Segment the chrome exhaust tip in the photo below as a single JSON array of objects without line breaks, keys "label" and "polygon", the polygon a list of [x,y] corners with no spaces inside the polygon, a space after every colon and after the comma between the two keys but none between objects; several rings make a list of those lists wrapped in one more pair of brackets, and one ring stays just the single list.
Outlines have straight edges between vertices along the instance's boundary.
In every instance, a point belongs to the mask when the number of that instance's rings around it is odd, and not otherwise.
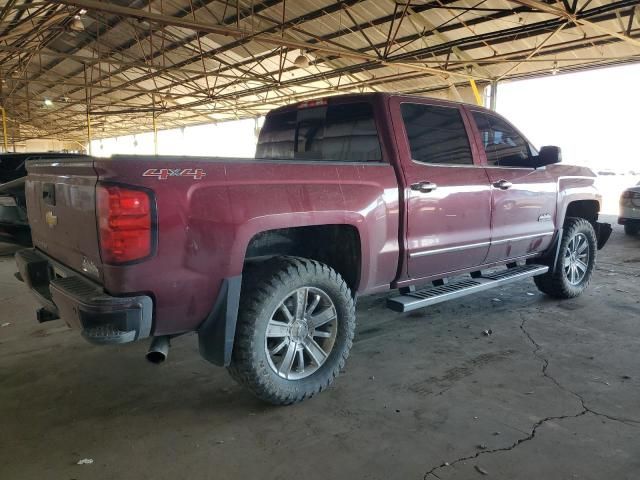
[{"label": "chrome exhaust tip", "polygon": [[146,358],[150,363],[157,364],[163,363],[166,359],[168,355],[170,344],[168,336],[161,336],[157,337],[153,337],[149,350],[146,354]]}]

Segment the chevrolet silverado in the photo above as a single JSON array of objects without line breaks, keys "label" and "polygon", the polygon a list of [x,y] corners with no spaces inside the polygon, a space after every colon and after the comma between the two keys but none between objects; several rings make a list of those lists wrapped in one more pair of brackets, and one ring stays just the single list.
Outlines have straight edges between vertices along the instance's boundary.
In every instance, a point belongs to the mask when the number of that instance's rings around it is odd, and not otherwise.
[{"label": "chevrolet silverado", "polygon": [[605,244],[612,228],[598,221],[601,198],[594,185],[595,175],[587,168],[561,164],[559,147],[536,148],[503,117],[481,107],[413,96],[382,93],[340,96],[289,105],[270,112],[260,133],[254,159],[141,156],[87,157],[31,161],[27,164],[26,199],[34,247],[16,253],[19,275],[43,305],[36,314],[40,322],[61,318],[94,344],[113,344],[152,338],[148,359],[160,363],[167,355],[170,337],[197,331],[201,355],[214,364],[227,367],[232,376],[263,400],[276,404],[290,404],[311,397],[331,384],[345,364],[354,337],[356,296],[396,290],[388,299],[388,308],[402,313],[532,276],[539,290],[557,299],[580,296],[590,282],[598,249]]}]

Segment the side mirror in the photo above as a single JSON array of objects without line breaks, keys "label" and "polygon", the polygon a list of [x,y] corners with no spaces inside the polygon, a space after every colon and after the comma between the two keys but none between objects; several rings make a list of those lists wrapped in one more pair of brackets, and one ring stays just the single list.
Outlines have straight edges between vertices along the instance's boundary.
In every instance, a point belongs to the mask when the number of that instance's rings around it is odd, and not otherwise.
[{"label": "side mirror", "polygon": [[534,160],[537,168],[548,165],[559,163],[562,161],[562,155],[561,148],[557,146],[543,146],[540,150],[538,156]]}]

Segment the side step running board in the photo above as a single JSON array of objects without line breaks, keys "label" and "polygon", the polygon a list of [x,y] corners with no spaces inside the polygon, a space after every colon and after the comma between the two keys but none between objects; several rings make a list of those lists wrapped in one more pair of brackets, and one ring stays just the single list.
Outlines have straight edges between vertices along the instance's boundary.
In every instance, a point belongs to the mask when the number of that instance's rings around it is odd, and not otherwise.
[{"label": "side step running board", "polygon": [[407,312],[446,301],[511,283],[523,279],[543,274],[548,271],[549,266],[529,264],[486,274],[476,278],[459,280],[439,286],[429,287],[388,299],[386,307],[398,312]]}]

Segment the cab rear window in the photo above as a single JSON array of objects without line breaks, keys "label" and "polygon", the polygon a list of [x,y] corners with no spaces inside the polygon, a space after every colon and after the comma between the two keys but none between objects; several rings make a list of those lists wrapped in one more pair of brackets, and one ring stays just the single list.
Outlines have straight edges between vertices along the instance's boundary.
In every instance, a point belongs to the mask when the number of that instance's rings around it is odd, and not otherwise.
[{"label": "cab rear window", "polygon": [[381,149],[371,104],[362,102],[333,105],[325,105],[269,115],[260,134],[255,157],[259,159],[359,162],[377,162],[382,161]]}]

